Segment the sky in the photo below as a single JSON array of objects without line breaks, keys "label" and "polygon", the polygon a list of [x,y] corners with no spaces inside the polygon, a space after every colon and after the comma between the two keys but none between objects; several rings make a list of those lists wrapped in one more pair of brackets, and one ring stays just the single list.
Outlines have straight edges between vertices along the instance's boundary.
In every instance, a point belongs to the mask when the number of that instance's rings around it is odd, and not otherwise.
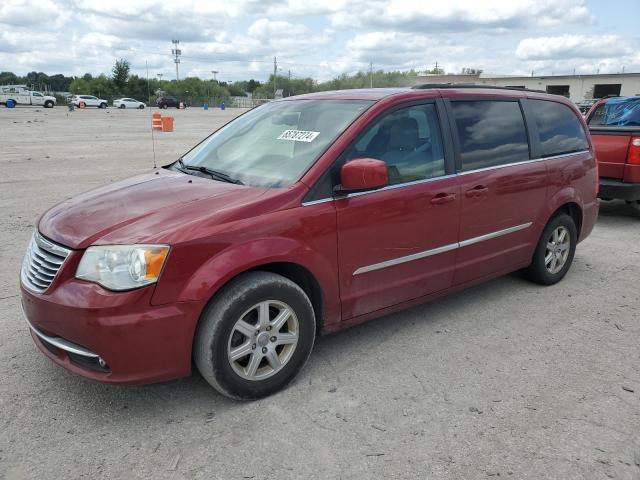
[{"label": "sky", "polygon": [[175,66],[171,55],[172,39],[180,40],[181,58],[180,77],[214,78],[229,81],[251,79],[265,80],[273,70],[273,56],[277,57],[278,73],[298,78],[310,77],[323,81],[341,74],[367,70],[372,62],[374,70],[424,70],[437,64],[449,73],[458,73],[463,67],[481,69],[486,74],[512,75],[590,73],[640,72],[640,39],[636,22],[640,15],[640,0],[283,0],[0,0],[0,70],[23,75],[32,70],[73,75],[109,73],[116,59],[123,58],[130,62],[134,73],[145,77],[147,64],[150,76],[162,75],[164,79],[175,79]]}]

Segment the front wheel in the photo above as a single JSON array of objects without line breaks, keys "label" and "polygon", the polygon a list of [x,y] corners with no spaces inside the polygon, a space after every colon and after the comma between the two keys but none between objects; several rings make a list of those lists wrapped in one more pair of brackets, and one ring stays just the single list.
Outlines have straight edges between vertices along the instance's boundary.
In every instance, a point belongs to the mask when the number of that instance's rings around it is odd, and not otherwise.
[{"label": "front wheel", "polygon": [[557,283],[564,278],[572,263],[577,243],[577,229],[573,218],[566,214],[562,213],[553,217],[546,226],[541,236],[533,256],[531,265],[524,270],[525,276],[534,282],[544,285],[551,285]]},{"label": "front wheel", "polygon": [[99,108],[104,109],[108,108],[107,107],[107,104],[105,103],[101,103],[99,106]]},{"label": "front wheel", "polygon": [[146,107],[143,105],[139,105],[138,109],[139,107],[139,109],[143,109]]},{"label": "front wheel", "polygon": [[194,340],[194,360],[202,376],[220,393],[235,399],[257,399],[271,394],[285,387],[304,366],[313,347],[316,329],[314,311],[308,297],[298,285],[284,277],[270,272],[255,271],[243,274],[233,280],[218,293],[202,314]]},{"label": "front wheel", "polygon": [[54,107],[54,103],[51,101],[47,101],[44,103],[44,107],[47,108],[52,108]]}]

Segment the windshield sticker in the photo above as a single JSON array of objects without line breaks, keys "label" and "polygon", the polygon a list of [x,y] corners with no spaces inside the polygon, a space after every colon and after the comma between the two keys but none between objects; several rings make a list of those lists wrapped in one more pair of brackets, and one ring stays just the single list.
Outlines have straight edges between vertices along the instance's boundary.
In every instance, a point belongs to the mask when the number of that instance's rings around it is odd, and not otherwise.
[{"label": "windshield sticker", "polygon": [[277,139],[281,140],[285,140],[305,142],[312,142],[321,132],[308,131],[296,130],[285,130]]}]

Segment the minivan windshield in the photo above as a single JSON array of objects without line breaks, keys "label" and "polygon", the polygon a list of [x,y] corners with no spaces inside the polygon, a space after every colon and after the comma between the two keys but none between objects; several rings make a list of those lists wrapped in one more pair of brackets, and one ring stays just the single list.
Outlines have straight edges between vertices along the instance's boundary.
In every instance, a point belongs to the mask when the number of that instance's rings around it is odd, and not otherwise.
[{"label": "minivan windshield", "polygon": [[615,97],[609,99],[604,103],[598,106],[591,116],[588,122],[589,126],[634,127],[640,126],[640,97]]},{"label": "minivan windshield", "polygon": [[190,167],[201,167],[221,173],[246,185],[272,187],[284,187],[296,182],[330,145],[345,128],[375,102],[356,100],[287,100],[267,103],[248,112],[234,120],[213,134],[182,157],[183,165]]}]

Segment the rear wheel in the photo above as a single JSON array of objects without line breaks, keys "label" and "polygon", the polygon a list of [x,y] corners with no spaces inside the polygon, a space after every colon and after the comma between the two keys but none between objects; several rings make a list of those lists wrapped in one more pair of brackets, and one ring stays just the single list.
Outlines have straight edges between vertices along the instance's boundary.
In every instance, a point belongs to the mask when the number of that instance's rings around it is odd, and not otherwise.
[{"label": "rear wheel", "polygon": [[315,337],[315,320],[313,308],[306,294],[298,285],[284,277],[270,272],[249,272],[234,279],[218,293],[203,313],[198,326],[194,342],[194,360],[202,376],[219,392],[229,397],[239,399],[255,399],[269,395],[281,389],[291,381],[305,364],[311,352]]},{"label": "rear wheel", "polygon": [[545,285],[552,285],[562,280],[568,271],[572,263],[577,243],[577,229],[573,218],[566,214],[562,213],[553,217],[548,223],[541,236],[533,256],[531,265],[523,271],[531,281]]},{"label": "rear wheel", "polygon": [[126,105],[122,104],[120,104],[119,108],[121,109],[125,109],[126,107]]}]

